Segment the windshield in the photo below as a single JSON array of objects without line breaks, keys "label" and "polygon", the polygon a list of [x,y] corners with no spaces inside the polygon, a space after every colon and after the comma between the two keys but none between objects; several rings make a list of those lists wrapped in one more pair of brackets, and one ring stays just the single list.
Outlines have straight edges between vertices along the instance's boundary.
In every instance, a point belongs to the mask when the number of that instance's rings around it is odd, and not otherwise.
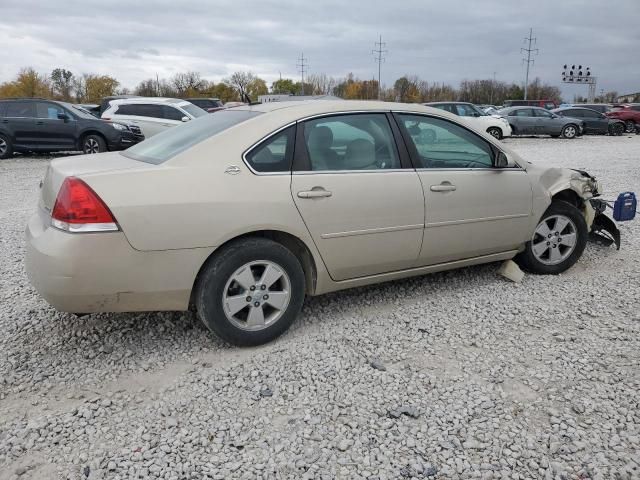
[{"label": "windshield", "polygon": [[487,112],[480,108],[476,105],[472,105],[473,109],[481,116],[489,116]]},{"label": "windshield", "polygon": [[84,108],[77,105],[75,105],[64,103],[63,105],[68,109],[72,111],[75,115],[82,118],[95,120],[96,116],[92,115],[89,111]]},{"label": "windshield", "polygon": [[180,107],[181,108],[193,117],[196,118],[203,116],[208,114],[208,112],[197,106],[190,103],[187,104]]},{"label": "windshield", "polygon": [[172,128],[162,133],[131,147],[127,150],[123,151],[121,155],[137,160],[154,164],[160,164],[172,158],[176,155],[205,140],[231,127],[243,122],[260,114],[260,112],[244,110],[224,110],[211,115],[205,113],[202,117]]}]

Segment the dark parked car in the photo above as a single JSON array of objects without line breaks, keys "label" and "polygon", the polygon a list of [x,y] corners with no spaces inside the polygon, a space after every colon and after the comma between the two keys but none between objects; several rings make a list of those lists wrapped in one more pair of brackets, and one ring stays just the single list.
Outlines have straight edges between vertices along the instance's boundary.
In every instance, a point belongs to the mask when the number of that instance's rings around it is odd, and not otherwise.
[{"label": "dark parked car", "polygon": [[569,117],[578,119],[584,122],[584,134],[599,134],[622,135],[625,130],[625,125],[623,121],[615,119],[611,119],[602,113],[588,108],[572,107],[553,109],[552,112],[563,117]]},{"label": "dark parked car", "polygon": [[185,98],[185,100],[201,108],[210,113],[221,110],[225,108],[222,102],[217,98]]},{"label": "dark parked car", "polygon": [[26,98],[28,99],[10,99],[0,100],[0,159],[8,158],[15,152],[45,152],[82,150],[86,154],[103,152],[109,150],[122,150],[143,140],[144,136],[137,127],[115,122],[107,122],[94,117],[83,109],[68,103],[42,99]]},{"label": "dark parked car", "polygon": [[549,135],[553,137],[574,138],[583,134],[584,121],[581,119],[568,118],[562,117],[543,108],[522,106],[524,107],[512,107],[501,109],[499,114],[507,117],[512,129],[512,135]]},{"label": "dark parked car", "polygon": [[640,104],[632,104],[628,105],[621,105],[613,107],[612,111],[611,111],[606,114],[609,118],[613,118],[621,120],[625,122],[626,132],[631,133],[640,130]]},{"label": "dark parked car", "polygon": [[609,104],[599,103],[601,104],[572,104],[573,107],[587,108],[602,113],[606,113],[612,110],[612,106]]}]

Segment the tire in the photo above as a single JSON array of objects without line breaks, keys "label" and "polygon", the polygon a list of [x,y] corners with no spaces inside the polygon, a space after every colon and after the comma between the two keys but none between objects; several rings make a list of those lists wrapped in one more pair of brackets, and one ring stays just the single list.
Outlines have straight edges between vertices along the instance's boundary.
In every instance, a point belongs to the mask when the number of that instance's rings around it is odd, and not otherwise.
[{"label": "tire", "polygon": [[577,126],[573,124],[569,124],[562,128],[561,135],[562,137],[568,139],[572,139],[579,135],[579,131]]},{"label": "tire", "polygon": [[[224,248],[205,265],[196,288],[195,305],[199,317],[206,327],[225,341],[238,346],[253,346],[263,344],[276,338],[289,328],[301,310],[305,294],[305,276],[300,262],[292,252],[279,243],[264,238],[248,238],[234,243]],[[265,274],[269,277],[270,285],[260,282]]]},{"label": "tire", "polygon": [[0,159],[7,159],[13,157],[13,146],[11,141],[8,137],[4,135],[0,135]]},{"label": "tire", "polygon": [[628,133],[634,133],[636,129],[635,122],[632,120],[629,120],[625,121],[625,132]]},{"label": "tire", "polygon": [[[524,251],[518,255],[516,259],[522,268],[533,274],[559,274],[565,271],[575,264],[581,256],[585,248],[588,235],[588,227],[582,214],[575,206],[563,201],[554,201],[543,215],[532,236],[531,240],[526,243]],[[573,233],[573,242],[568,240]],[[557,222],[562,222],[559,226]]]},{"label": "tire", "polygon": [[82,145],[82,150],[84,154],[93,154],[105,152],[107,151],[106,143],[103,137],[94,133],[83,138]]},{"label": "tire", "polygon": [[620,136],[624,134],[626,127],[627,126],[621,123],[615,123],[610,126],[609,130],[609,134],[612,136]]},{"label": "tire", "polygon": [[500,128],[496,127],[491,127],[487,129],[487,133],[488,133],[495,138],[499,140],[503,138],[502,130]]}]

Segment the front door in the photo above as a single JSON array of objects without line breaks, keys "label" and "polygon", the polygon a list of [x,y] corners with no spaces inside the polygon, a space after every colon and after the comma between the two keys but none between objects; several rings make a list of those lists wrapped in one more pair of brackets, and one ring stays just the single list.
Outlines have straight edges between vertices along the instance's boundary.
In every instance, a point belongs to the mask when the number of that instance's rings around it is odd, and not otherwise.
[{"label": "front door", "polygon": [[[48,148],[58,150],[68,149],[71,150],[76,150],[76,139],[77,121],[74,115],[68,112],[60,106],[49,102],[37,102],[36,106],[37,114],[37,122],[39,133],[39,142],[42,148]],[[67,114],[67,120],[58,118],[58,114]]]},{"label": "front door", "polygon": [[414,169],[402,164],[387,116],[383,113],[364,113],[328,116],[303,122],[298,130],[291,192],[296,205],[319,251],[331,277],[336,281],[410,268],[415,265],[419,254],[424,223],[424,198],[419,178]]},{"label": "front door", "polygon": [[426,218],[423,243],[419,261],[419,265],[430,265],[512,250],[525,243],[529,234],[532,205],[532,189],[525,170],[519,167],[509,168],[494,168],[494,160],[497,149],[475,133],[459,125],[444,119],[413,114],[397,114],[398,122],[404,133],[424,189]]}]

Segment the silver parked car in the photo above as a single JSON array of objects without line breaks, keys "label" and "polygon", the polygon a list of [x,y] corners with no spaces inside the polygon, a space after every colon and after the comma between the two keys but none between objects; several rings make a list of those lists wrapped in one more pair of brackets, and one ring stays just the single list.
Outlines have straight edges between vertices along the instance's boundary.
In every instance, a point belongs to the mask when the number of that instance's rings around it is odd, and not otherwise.
[{"label": "silver parked car", "polygon": [[561,137],[571,139],[576,137],[582,135],[584,128],[584,122],[582,119],[563,117],[549,111],[543,108],[527,106],[520,106],[516,107],[509,107],[499,110],[499,114],[506,117],[512,129],[512,135],[549,135],[553,137]]},{"label": "silver parked car", "polygon": [[40,294],[58,310],[76,313],[195,309],[206,326],[233,344],[252,345],[267,342],[284,332],[299,314],[305,295],[313,295],[416,275],[514,258],[531,273],[557,274],[571,267],[582,255],[590,228],[603,226],[617,232],[614,224],[600,213],[597,181],[585,172],[531,165],[490,135],[457,116],[441,110],[415,104],[345,101],[306,101],[242,106],[207,115],[166,131],[125,151],[53,160],[42,182],[38,209],[27,225],[26,267],[30,280]]}]

